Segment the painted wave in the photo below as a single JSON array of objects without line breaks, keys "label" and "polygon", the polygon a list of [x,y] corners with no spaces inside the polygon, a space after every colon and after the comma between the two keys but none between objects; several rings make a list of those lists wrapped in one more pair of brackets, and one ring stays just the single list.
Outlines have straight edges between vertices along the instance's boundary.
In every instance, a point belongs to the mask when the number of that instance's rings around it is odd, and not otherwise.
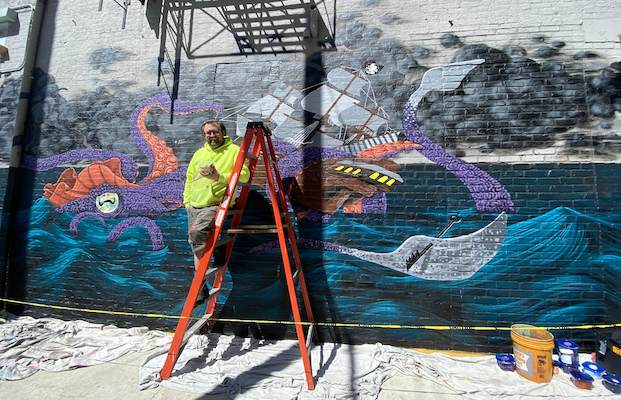
[{"label": "painted wave", "polygon": [[[347,255],[311,248],[301,248],[301,256],[317,322],[413,326],[420,325],[506,327],[513,323],[560,326],[619,322],[609,310],[621,307],[621,246],[617,224],[563,207],[559,207],[535,218],[510,217],[506,239],[498,254],[470,279],[446,282],[421,280]],[[58,214],[45,198],[41,198],[30,210],[30,226],[28,250],[28,301],[128,312],[179,315],[193,275],[191,256],[185,235],[187,221],[184,209],[158,217],[155,221],[162,231],[167,247],[152,252],[148,234],[144,228],[134,227],[123,234],[116,243],[106,245],[107,234],[118,221],[108,220],[105,229],[97,219],[87,218],[81,222],[77,236],[70,235],[68,228],[72,215]],[[226,318],[289,320],[289,309],[284,278],[278,252],[250,256],[246,254],[251,248],[274,241],[275,237],[254,235],[238,238],[227,276],[233,289],[222,298],[226,301],[221,316]],[[359,221],[344,214],[334,215],[328,226],[301,223],[298,227],[301,237],[322,240],[372,251],[392,251],[409,235],[420,234],[435,236],[437,225],[416,224],[407,235],[394,233],[410,229],[394,226],[382,219]],[[491,331],[370,328],[337,327],[323,328],[324,339],[357,342],[381,341],[386,343],[431,346],[438,343],[472,344],[480,347],[505,345],[509,333]],[[493,219],[493,215],[480,216],[474,208],[459,211],[463,221],[457,230],[447,232],[448,237],[475,231]],[[119,316],[114,323],[133,325],[137,322],[153,326],[175,327],[175,319],[139,320]],[[277,335],[284,333],[284,328],[254,324],[252,328]],[[249,212],[250,223],[262,220],[261,212]],[[449,216],[438,213],[427,217],[431,220]],[[343,232],[356,232],[356,238],[343,236]]]}]

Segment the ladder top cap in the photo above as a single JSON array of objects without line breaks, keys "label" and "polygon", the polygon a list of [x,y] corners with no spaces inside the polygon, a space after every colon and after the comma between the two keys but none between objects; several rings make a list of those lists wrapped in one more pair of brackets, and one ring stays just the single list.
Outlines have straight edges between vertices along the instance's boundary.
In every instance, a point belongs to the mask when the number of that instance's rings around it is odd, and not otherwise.
[{"label": "ladder top cap", "polygon": [[262,129],[267,135],[271,135],[271,132],[269,128],[265,126],[263,122],[259,121],[260,122],[248,122],[246,130],[247,128],[247,130],[256,129],[254,130]]}]

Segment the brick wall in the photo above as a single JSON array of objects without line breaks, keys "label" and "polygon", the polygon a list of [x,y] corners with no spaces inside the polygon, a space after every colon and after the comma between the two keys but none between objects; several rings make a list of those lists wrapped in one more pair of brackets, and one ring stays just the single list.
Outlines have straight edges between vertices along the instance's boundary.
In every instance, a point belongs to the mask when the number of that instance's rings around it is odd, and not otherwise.
[{"label": "brick wall", "polygon": [[[46,4],[24,142],[23,179],[15,184],[2,178],[2,193],[20,199],[15,220],[26,236],[10,245],[16,257],[8,260],[9,295],[32,302],[77,308],[73,312],[27,306],[17,312],[173,329],[175,319],[85,313],[79,309],[179,315],[192,274],[184,209],[157,211],[158,206],[180,199],[176,184],[142,185],[151,161],[137,138],[149,131],[167,144],[183,170],[203,140],[196,132],[203,120],[217,116],[207,105],[217,103],[232,139],[245,130],[245,118],[260,113],[267,119],[280,98],[282,110],[271,116],[285,182],[302,188],[290,193],[300,232],[302,257],[317,320],[336,324],[321,328],[324,339],[348,342],[379,341],[401,345],[497,351],[510,343],[507,331],[411,329],[416,325],[509,327],[514,322],[558,327],[618,323],[619,256],[618,159],[621,101],[620,5],[613,1],[556,3],[534,2],[400,2],[389,0],[329,1],[319,5],[319,36],[308,40],[302,38],[309,14],[295,2],[264,3],[262,8],[187,9],[161,8],[161,1],[131,4],[122,30],[123,10],[110,0],[98,12],[96,3],[53,1]],[[233,325],[234,333],[280,337],[290,333],[284,326],[251,322],[256,319],[288,320],[285,288],[277,251],[266,251],[275,236],[246,236],[232,257],[222,315],[246,321]],[[119,158],[131,171],[117,176],[142,187],[134,192],[98,180],[83,199],[92,199],[106,191],[119,194],[128,213],[117,219],[99,212],[86,200],[73,199],[65,205],[51,203],[43,190],[71,166],[79,173],[93,162]],[[448,245],[447,270],[466,270],[477,263],[464,252],[451,253],[450,240],[468,238],[506,212],[507,228],[494,252],[471,275],[451,280],[431,263],[437,248]],[[0,74],[0,160],[8,166],[22,71]],[[382,261],[386,254],[405,246],[413,254],[433,242],[432,250],[410,269]],[[368,84],[339,96],[356,99],[341,108],[328,107],[349,72],[363,71]],[[358,128],[356,102],[386,121],[372,133]],[[270,210],[258,184],[248,219],[264,221]],[[321,132],[293,147],[293,133],[314,122],[322,124]],[[560,329],[554,334],[587,341],[595,337],[592,330]],[[373,142],[362,151],[347,146],[392,132],[391,144]],[[367,176],[342,175],[337,166],[355,161]],[[328,204],[340,195],[345,203],[334,208],[309,206],[315,196]],[[402,329],[346,327],[337,324],[402,325]],[[396,180],[392,187],[370,178],[373,172]],[[262,32],[234,21],[240,15],[262,27]],[[452,214],[462,219],[436,240]],[[122,223],[134,225],[117,237],[110,234]],[[304,180],[323,182],[321,186],[304,190]],[[146,112],[144,122],[132,120],[132,113]],[[27,21],[21,21],[17,37],[26,33]],[[163,236],[163,247],[153,242],[158,233]],[[28,3],[10,0],[10,8]],[[459,61],[470,68],[450,66]]]}]

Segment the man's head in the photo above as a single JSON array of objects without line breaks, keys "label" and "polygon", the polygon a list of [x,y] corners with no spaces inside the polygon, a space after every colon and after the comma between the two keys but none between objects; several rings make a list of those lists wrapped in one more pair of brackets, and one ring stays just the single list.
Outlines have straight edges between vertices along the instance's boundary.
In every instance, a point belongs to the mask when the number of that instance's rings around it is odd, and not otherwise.
[{"label": "man's head", "polygon": [[223,123],[219,121],[210,120],[202,124],[201,130],[201,134],[212,149],[215,149],[221,146],[224,142],[224,137],[226,134],[226,129]]}]

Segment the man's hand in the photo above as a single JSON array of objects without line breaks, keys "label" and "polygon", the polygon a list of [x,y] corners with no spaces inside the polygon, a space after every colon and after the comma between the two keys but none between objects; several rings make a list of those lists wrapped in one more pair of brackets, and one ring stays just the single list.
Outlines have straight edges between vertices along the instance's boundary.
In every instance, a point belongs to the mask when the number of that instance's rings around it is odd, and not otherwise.
[{"label": "man's hand", "polygon": [[215,181],[219,180],[219,174],[214,165],[207,165],[209,166],[201,167],[199,169],[199,173],[204,177]]}]

